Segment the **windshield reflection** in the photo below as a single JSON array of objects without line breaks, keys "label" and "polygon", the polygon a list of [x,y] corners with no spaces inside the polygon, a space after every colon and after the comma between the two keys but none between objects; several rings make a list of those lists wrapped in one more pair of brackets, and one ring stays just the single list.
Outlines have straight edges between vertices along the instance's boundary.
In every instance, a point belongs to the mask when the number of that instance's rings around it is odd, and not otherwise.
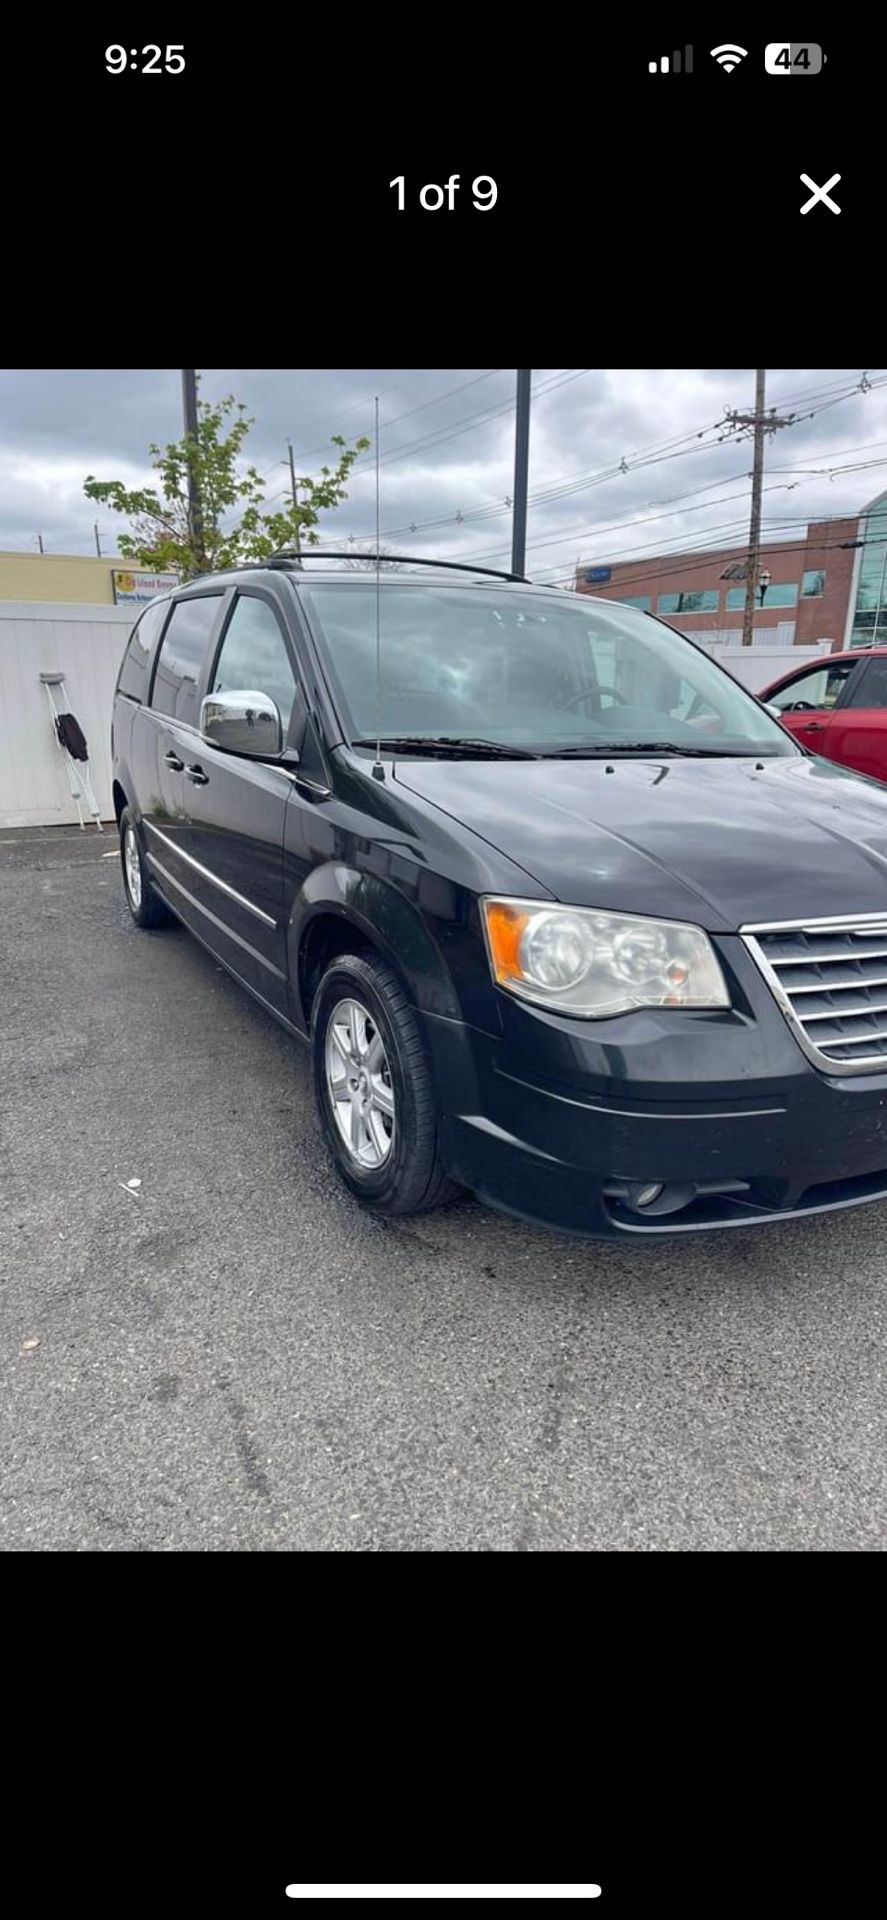
[{"label": "windshield reflection", "polygon": [[[747,753],[791,757],[799,751],[782,727],[730,676],[676,631],[638,610],[552,591],[444,584],[400,578],[381,585],[382,732],[390,741],[484,741],[536,753],[669,750],[711,754]],[[375,735],[377,721],[375,580],[300,583],[298,590],[327,653],[355,742]]]}]

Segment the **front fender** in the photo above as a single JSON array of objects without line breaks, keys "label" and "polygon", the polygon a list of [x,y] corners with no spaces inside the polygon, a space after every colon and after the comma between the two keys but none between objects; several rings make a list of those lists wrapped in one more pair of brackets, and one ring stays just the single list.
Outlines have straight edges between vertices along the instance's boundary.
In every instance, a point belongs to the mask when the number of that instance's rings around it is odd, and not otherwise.
[{"label": "front fender", "polygon": [[457,924],[461,888],[417,868],[415,883],[417,895],[433,887],[434,900],[415,904],[391,881],[335,861],[313,868],[295,899],[287,931],[290,978],[298,1012],[307,1026],[303,987],[303,959],[312,924],[322,915],[333,915],[362,933],[404,978],[415,1004],[424,1011],[455,1020],[462,1017],[458,996],[442,951],[427,925],[428,914],[442,928]]}]

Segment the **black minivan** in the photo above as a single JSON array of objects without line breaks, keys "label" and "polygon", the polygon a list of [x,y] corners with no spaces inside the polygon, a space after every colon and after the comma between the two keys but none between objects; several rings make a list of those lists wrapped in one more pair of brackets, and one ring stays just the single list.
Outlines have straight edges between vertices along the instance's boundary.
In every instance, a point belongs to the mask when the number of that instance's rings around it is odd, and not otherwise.
[{"label": "black minivan", "polygon": [[421,1212],[462,1188],[525,1218],[596,1236],[672,1233],[780,1219],[887,1197],[887,791],[803,751],[771,715],[704,652],[664,623],[631,607],[440,562],[360,571],[317,553],[203,578],[148,606],[131,635],[117,686],[113,725],[114,792],[128,909],[141,928],[180,919],[288,1030],[310,1041],[320,1122],[343,1180],[366,1204],[389,1215]]}]

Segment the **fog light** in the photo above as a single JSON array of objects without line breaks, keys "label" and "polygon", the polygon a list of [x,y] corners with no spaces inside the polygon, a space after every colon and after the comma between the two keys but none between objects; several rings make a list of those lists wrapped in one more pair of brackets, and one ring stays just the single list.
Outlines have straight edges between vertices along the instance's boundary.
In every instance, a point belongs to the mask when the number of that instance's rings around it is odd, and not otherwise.
[{"label": "fog light", "polygon": [[644,1208],[654,1203],[659,1197],[663,1190],[663,1183],[650,1183],[634,1191],[630,1196],[629,1204],[637,1208]]}]

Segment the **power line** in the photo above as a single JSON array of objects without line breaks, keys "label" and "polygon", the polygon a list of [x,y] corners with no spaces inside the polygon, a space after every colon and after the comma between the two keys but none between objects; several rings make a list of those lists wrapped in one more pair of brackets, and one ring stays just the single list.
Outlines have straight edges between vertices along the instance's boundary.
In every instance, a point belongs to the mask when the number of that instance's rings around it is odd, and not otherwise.
[{"label": "power line", "polygon": [[[812,521],[813,525],[838,520],[851,520],[865,517],[865,513],[857,510],[850,513],[822,516],[822,522]],[[644,542],[641,546],[615,550],[609,549],[606,555],[600,555],[601,562],[617,558],[620,553],[643,553],[648,543]],[[811,525],[810,515],[790,517],[779,522],[780,525]],[[714,529],[704,528],[687,534],[686,539],[690,541],[697,540],[710,533]],[[763,492],[794,490],[785,486],[784,482],[763,488]],[[687,510],[693,512],[707,506],[716,506],[727,502],[725,501],[701,502],[699,507]],[[887,465],[887,459],[867,464],[873,467],[881,467]],[[688,550],[678,542],[672,548],[673,553]],[[592,565],[597,564],[593,556],[581,564]],[[727,499],[744,497],[740,494],[734,496],[726,496]],[[807,485],[810,481],[801,481],[797,485]],[[653,546],[665,543],[652,541]],[[575,536],[565,536],[570,539]]]},{"label": "power line", "polygon": [[[650,446],[622,459],[618,464],[599,470],[564,478],[563,483],[554,482],[531,493],[529,504],[535,506],[549,504],[574,492],[584,491],[621,474],[642,470],[645,466],[665,463],[672,458],[685,457],[691,453],[714,451],[711,441],[703,445],[685,444],[700,441],[726,424],[724,417],[710,425]],[[450,514],[383,530],[387,538],[440,528],[458,522],[499,517],[509,510],[509,501],[502,504],[496,503],[454,515]],[[850,387],[842,384],[836,398],[824,400],[822,406],[813,408],[791,424],[799,424],[856,393],[887,385],[887,380],[868,381],[865,390],[858,381]],[[809,390],[807,397],[835,394],[834,386]],[[493,554],[503,553],[507,550],[503,547],[484,551]],[[727,433],[720,433],[718,445],[729,437]]]},{"label": "power line", "polygon": [[[622,530],[665,515],[656,514],[639,518],[634,518],[607,526],[596,523],[584,527],[579,523],[573,523],[561,534],[551,534],[540,536],[527,544],[531,547],[559,544],[578,538],[590,538],[602,533]],[[837,465],[819,470],[812,470],[811,478],[819,477],[820,473],[838,474],[866,470],[886,464],[881,460],[864,463],[850,463],[845,468]],[[507,550],[504,546],[497,549],[473,549],[463,557],[470,559],[494,558]],[[680,500],[689,498],[701,489],[691,489],[688,494],[673,496],[671,500],[662,504],[667,507]],[[712,487],[719,487],[740,476],[738,472],[725,477],[723,481],[711,481],[706,484]],[[807,479],[800,479],[791,486],[784,482],[779,483],[779,488],[787,491],[809,483]],[[700,511],[708,504],[717,505],[718,501],[698,502],[696,506],[684,509],[689,513]],[[797,471],[804,473],[802,468],[787,467],[773,471],[788,473]],[[887,442],[869,443],[874,446],[887,444]],[[765,491],[779,490],[768,487]],[[836,518],[849,517],[837,514]],[[854,449],[844,449],[839,451],[854,451]]]},{"label": "power line", "polygon": [[[472,415],[456,428],[442,429],[429,436],[423,436],[380,461],[380,466],[387,466],[400,459],[412,456],[437,446],[495,418],[501,417],[514,411],[515,402],[513,398],[507,404]],[[543,396],[587,375],[591,369],[569,371],[539,383],[533,390],[533,396]],[[352,477],[370,469],[370,463],[368,459],[357,462],[352,470]],[[374,537],[366,531],[355,535],[355,540]],[[382,529],[382,537],[391,537],[391,529]],[[508,501],[504,510],[511,506]],[[404,532],[414,530],[403,528]]]},{"label": "power line", "polygon": [[[419,412],[439,404],[444,400],[494,377],[501,369],[490,370],[437,394],[433,398],[390,419],[382,419],[381,424],[386,429]],[[372,397],[345,410],[342,419],[359,411],[371,412],[373,404]],[[308,460],[313,454],[327,451],[329,446],[328,440],[302,452],[302,460]]]},{"label": "power line", "polygon": [[[803,390],[799,393],[781,398],[777,404],[783,406],[822,396],[825,404],[827,396],[837,395],[837,399],[848,397],[854,392],[862,390],[859,381],[855,381],[848,386],[846,381]],[[387,420],[383,420],[381,424],[387,428],[428,408],[455,394],[476,385],[502,371],[497,369],[490,371],[452,388],[446,390],[432,399]],[[714,431],[723,421],[723,415],[719,420],[704,428],[693,433],[678,435],[659,443],[654,442],[626,458],[634,461],[647,452],[666,450],[670,446],[681,444],[686,440],[696,437],[700,431],[704,433]],[[553,390],[558,386],[567,384],[570,380],[581,377],[593,370],[570,371],[563,377],[555,375],[550,384]],[[314,452],[326,451],[327,443],[325,442],[303,453],[303,458],[307,460]],[[369,409],[372,401],[357,403],[347,412],[352,413],[363,408]],[[877,377],[868,384],[874,386],[885,384],[884,380]],[[500,410],[504,412],[510,411],[512,402]],[[534,391],[539,392],[546,390],[541,386]],[[395,532],[409,531],[408,528],[399,529]],[[371,463],[368,459],[366,463],[368,469]],[[867,380],[867,375],[863,374],[862,379]],[[886,371],[878,370],[878,374]]]},{"label": "power line", "polygon": [[[618,583],[619,588],[642,587],[659,579],[673,578],[698,569],[700,556],[698,552],[679,565],[663,565],[652,571],[630,573]],[[810,554],[851,548],[858,545],[858,541],[823,541],[812,544],[806,539],[795,544],[779,542],[782,554]],[[748,544],[717,542],[701,557],[714,561],[722,554],[745,551]],[[575,581],[575,575],[562,575],[561,581],[549,583],[553,585]],[[866,547],[887,543],[878,537],[871,541],[866,541]],[[725,524],[742,527],[745,522],[739,521]],[[794,526],[793,522],[776,524]],[[669,556],[659,556],[664,562]]]},{"label": "power line", "polygon": [[[421,436],[393,452],[380,462],[383,467],[425,450],[435,443],[443,443],[475,428],[479,424],[515,411],[515,399],[511,398],[507,403],[468,416],[459,426],[440,429],[429,435]],[[537,397],[587,375],[592,369],[566,371],[537,384],[533,391],[533,397]],[[356,463],[352,471],[352,476],[360,472],[368,472],[374,465],[371,456],[367,455]]]},{"label": "power line", "polygon": [[[632,465],[628,465],[624,456],[620,463],[575,478],[563,485],[553,482],[546,488],[536,490],[530,497],[530,504],[546,504],[548,500],[563,497],[572,492],[584,491],[588,486],[602,483],[623,473],[640,470],[643,466],[658,462],[641,460],[637,455],[631,455]],[[489,506],[472,510],[461,516],[463,520],[496,517],[509,510],[509,503],[500,504],[496,502]],[[450,524],[455,516],[447,515],[428,521],[385,531],[386,535],[424,530],[431,526]],[[676,438],[681,442],[699,439],[714,428],[705,428]],[[675,447],[676,439],[660,443],[663,448]],[[711,451],[707,448],[691,448],[687,451]],[[677,452],[662,457],[679,457]]]},{"label": "power line", "polygon": [[[697,533],[689,535],[687,544],[673,543],[669,546],[667,538],[651,545],[667,546],[666,554],[651,553],[646,542],[641,548],[633,547],[609,551],[599,561],[592,557],[580,561],[580,566],[589,567],[614,561],[618,564],[626,564],[619,556],[637,556],[636,566],[642,566],[646,558],[667,560],[687,553],[690,565],[695,564],[695,558],[707,552],[725,550],[730,543],[723,538],[713,541],[711,536],[729,534],[735,530],[737,536],[744,528],[746,523],[742,517],[697,530]],[[772,517],[766,522],[766,531],[771,534],[782,528],[810,527],[809,517],[797,516],[776,519]],[[833,516],[837,520],[852,520],[864,517],[858,514]],[[542,566],[534,570],[539,573],[556,571],[555,567]],[[733,544],[744,551],[749,543],[736,539]],[[813,542],[814,547],[822,543]],[[763,491],[777,490],[768,488]]]},{"label": "power line", "polygon": [[[621,465],[586,473],[563,483],[553,482],[532,492],[529,497],[529,505],[547,505],[560,498],[586,490],[592,486],[618,476],[622,472],[635,470]],[[425,521],[413,522],[398,528],[385,530],[387,537],[428,530],[453,524],[454,518],[460,522],[490,519],[499,517],[510,510],[510,500],[498,501],[462,513],[441,515]],[[682,437],[697,439],[699,435],[695,434]],[[674,445],[666,441],[665,446]]]},{"label": "power line", "polygon": [[[444,515],[422,522],[415,522],[393,529],[383,529],[383,536],[390,538],[397,534],[413,533],[478,518],[496,517],[510,510],[511,501],[506,499],[504,503],[495,502],[488,506],[461,513]],[[601,483],[623,472],[638,470],[640,466],[654,462],[640,462],[637,467],[627,468],[624,458],[620,464],[594,473],[580,484],[538,490],[530,495],[530,504],[546,504],[548,500],[560,497],[574,491],[583,491],[586,485]],[[680,437],[681,440],[699,439],[702,433],[712,430],[707,428]],[[673,440],[660,443],[665,447],[674,446]],[[543,387],[533,391],[542,393],[552,389]],[[490,552],[505,552],[505,547]],[[355,537],[370,538],[369,533]],[[500,411],[511,411],[510,406]],[[566,380],[556,384],[568,384]]]},{"label": "power line", "polygon": [[[684,450],[679,449],[671,453],[653,457],[647,460],[636,460],[634,464],[626,469],[630,472],[642,471],[648,465],[657,465],[665,463],[673,458],[683,458],[692,453],[701,452],[709,452],[714,450],[709,442],[705,447],[691,447]],[[552,491],[547,498],[552,500],[559,497],[564,497],[569,492],[586,490],[578,486],[574,488],[566,488],[556,493]],[[600,476],[601,481],[611,478],[624,469],[620,468],[616,469],[610,469]],[[545,498],[534,494],[532,498],[532,504],[546,504]],[[821,409],[814,409],[803,418],[814,418]],[[776,470],[789,472],[797,469],[789,467]],[[887,381],[878,384],[887,385]],[[802,422],[798,421],[791,424],[799,424]],[[804,470],[798,467],[799,472]],[[716,484],[714,481],[707,484]],[[875,445],[884,443],[871,443]]]}]

